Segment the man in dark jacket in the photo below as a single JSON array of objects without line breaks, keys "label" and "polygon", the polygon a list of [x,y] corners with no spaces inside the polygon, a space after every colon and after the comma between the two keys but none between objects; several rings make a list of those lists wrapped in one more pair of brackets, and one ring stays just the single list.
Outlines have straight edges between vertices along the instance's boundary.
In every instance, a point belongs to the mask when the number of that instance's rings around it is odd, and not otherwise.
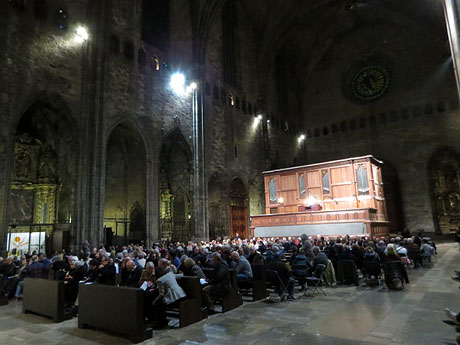
[{"label": "man in dark jacket", "polygon": [[80,260],[77,256],[72,256],[69,260],[70,269],[64,280],[64,284],[65,288],[64,290],[65,294],[65,300],[67,305],[72,306],[76,299],[78,295],[79,286],[79,282],[84,279],[87,271],[87,267],[84,262]]},{"label": "man in dark jacket", "polygon": [[101,259],[101,264],[99,265],[98,274],[97,272],[96,282],[101,284],[108,285],[115,285],[116,271],[116,269],[114,265],[109,263],[109,259],[105,256],[104,255]]},{"label": "man in dark jacket", "polygon": [[136,264],[133,260],[128,260],[126,263],[126,267],[127,273],[124,277],[124,279],[121,283],[122,286],[133,287],[137,288],[139,283],[140,278],[142,273],[142,269],[138,266]]},{"label": "man in dark jacket", "polygon": [[291,258],[290,262],[292,270],[292,275],[298,280],[301,287],[301,291],[305,289],[306,277],[312,276],[309,270],[312,266],[311,262],[307,258],[303,249],[300,249],[299,253],[295,257]]},{"label": "man in dark jacket", "polygon": [[212,297],[222,297],[226,295],[230,291],[232,287],[230,279],[229,269],[227,263],[224,261],[219,253],[216,252],[211,255],[211,259],[214,265],[214,276],[208,280],[209,285],[205,286],[202,291],[203,302],[204,306],[208,308],[208,313],[214,313],[214,306],[212,302]]},{"label": "man in dark jacket", "polygon": [[[283,284],[286,288],[288,293],[288,300],[295,300],[294,291],[295,279],[291,277],[291,273],[285,263],[281,261],[280,256],[277,254],[267,263],[266,268],[267,270],[276,271],[281,280]],[[276,286],[279,294],[281,295],[281,290],[279,282],[273,279],[272,283]]]}]

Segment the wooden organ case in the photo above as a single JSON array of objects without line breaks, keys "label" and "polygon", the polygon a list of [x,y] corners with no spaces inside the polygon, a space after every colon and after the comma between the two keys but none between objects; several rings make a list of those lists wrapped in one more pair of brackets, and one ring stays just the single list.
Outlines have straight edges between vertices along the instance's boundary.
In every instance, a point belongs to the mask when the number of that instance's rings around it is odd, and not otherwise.
[{"label": "wooden organ case", "polygon": [[304,233],[310,236],[317,236],[370,235],[377,236],[389,234],[389,224],[386,212],[381,170],[384,163],[369,155],[364,156],[264,172],[266,214],[262,215],[251,216],[251,228],[253,236],[262,237],[299,236]]}]

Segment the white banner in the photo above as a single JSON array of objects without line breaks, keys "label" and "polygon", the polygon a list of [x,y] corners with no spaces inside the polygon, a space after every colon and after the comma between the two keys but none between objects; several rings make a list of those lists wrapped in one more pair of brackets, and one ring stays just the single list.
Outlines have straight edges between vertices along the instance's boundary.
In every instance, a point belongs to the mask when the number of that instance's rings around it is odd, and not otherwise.
[{"label": "white banner", "polygon": [[46,232],[34,232],[30,233],[26,232],[20,233],[7,233],[7,247],[10,253],[14,248],[18,254],[26,253],[29,249],[29,243],[30,245],[30,252],[33,252],[35,249],[37,252],[44,252],[45,250]]}]

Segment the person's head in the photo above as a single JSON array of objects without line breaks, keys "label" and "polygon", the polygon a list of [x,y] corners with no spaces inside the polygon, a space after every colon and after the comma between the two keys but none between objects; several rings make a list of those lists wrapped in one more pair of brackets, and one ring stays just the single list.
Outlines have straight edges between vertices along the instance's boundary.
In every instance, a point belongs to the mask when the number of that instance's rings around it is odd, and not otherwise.
[{"label": "person's head", "polygon": [[128,260],[127,260],[126,264],[126,268],[131,271],[135,269],[136,267],[136,265],[134,261],[130,259]]},{"label": "person's head", "polygon": [[314,246],[312,250],[312,251],[315,256],[319,254],[320,250],[319,247],[315,246]]},{"label": "person's head", "polygon": [[394,244],[388,244],[386,252],[386,255],[397,255],[397,254]]},{"label": "person's head", "polygon": [[76,256],[72,256],[70,257],[69,258],[69,264],[71,269],[72,267],[72,269],[77,267],[77,262],[79,262],[79,258]]},{"label": "person's head", "polygon": [[236,262],[240,259],[240,254],[237,252],[235,251],[231,253],[231,259]]},{"label": "person's head", "polygon": [[373,253],[374,253],[374,249],[370,246],[369,245],[366,249],[366,252],[370,254]]},{"label": "person's head", "polygon": [[145,269],[150,273],[153,273],[155,271],[155,267],[153,262],[147,262],[146,267],[145,265]]},{"label": "person's head", "polygon": [[221,255],[217,252],[215,252],[211,254],[211,261],[215,264],[216,264],[222,260],[222,259]]},{"label": "person's head", "polygon": [[410,244],[414,243],[413,238],[407,238],[407,243]]},{"label": "person's head", "polygon": [[172,263],[168,260],[164,258],[161,258],[158,263],[157,276],[160,276],[166,273],[166,272],[169,268],[171,264]]},{"label": "person's head", "polygon": [[191,258],[187,258],[186,260],[185,258],[184,264],[187,269],[191,268],[192,267],[196,264],[194,260]]},{"label": "person's head", "polygon": [[301,255],[305,255],[305,250],[304,249],[300,249],[299,251],[298,249],[298,254]]},{"label": "person's head", "polygon": [[31,258],[31,262],[33,263],[38,261],[39,259],[37,255],[33,255]]},{"label": "person's head", "polygon": [[108,265],[109,263],[108,257],[104,256],[102,256],[100,260],[100,263],[104,266]]},{"label": "person's head", "polygon": [[143,253],[142,251],[138,253],[138,258],[140,259],[144,259],[145,255],[144,256],[144,251]]}]

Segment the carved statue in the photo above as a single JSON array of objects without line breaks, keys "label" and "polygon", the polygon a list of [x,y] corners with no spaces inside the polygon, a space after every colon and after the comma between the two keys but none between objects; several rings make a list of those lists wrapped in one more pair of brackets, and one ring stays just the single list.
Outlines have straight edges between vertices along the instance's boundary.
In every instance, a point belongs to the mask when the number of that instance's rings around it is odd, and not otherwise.
[{"label": "carved statue", "polygon": [[39,160],[38,173],[38,177],[41,178],[46,178],[52,180],[54,180],[56,175],[56,160],[52,151],[50,147],[48,145],[41,153]]}]

